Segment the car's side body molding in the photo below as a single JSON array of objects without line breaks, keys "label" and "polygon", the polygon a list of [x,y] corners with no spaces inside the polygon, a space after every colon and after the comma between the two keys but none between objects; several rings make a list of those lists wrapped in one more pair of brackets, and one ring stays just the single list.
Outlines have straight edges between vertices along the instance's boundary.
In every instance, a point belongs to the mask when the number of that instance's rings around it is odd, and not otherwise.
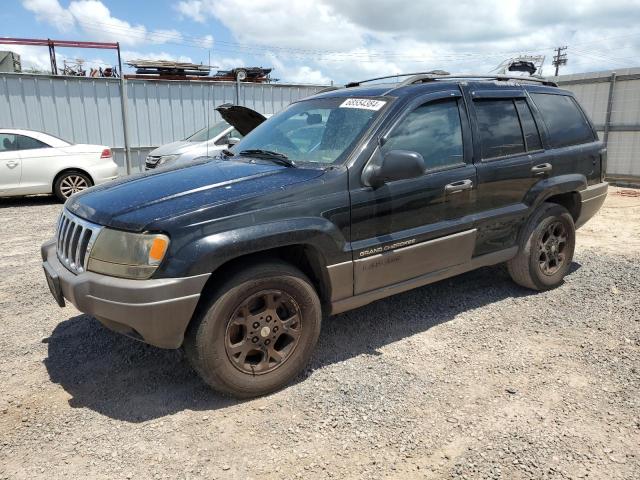
[{"label": "car's side body molding", "polygon": [[411,279],[406,280],[374,289],[361,294],[338,300],[332,302],[330,308],[330,314],[333,315],[366,305],[380,299],[439,281],[480,267],[492,265],[507,261],[515,256],[518,250],[515,246],[507,249],[473,258],[463,263],[424,274]]}]

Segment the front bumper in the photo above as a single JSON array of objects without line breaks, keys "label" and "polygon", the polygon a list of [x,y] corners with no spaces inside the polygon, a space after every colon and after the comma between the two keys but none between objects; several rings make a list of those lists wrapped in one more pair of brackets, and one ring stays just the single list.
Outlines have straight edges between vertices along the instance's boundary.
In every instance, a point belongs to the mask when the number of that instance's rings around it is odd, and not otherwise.
[{"label": "front bumper", "polygon": [[84,272],[76,275],[64,267],[57,258],[54,240],[44,244],[41,249],[43,264],[49,285],[55,298],[57,288],[60,294],[58,301],[63,307],[65,298],[83,312],[94,316],[108,328],[162,348],[179,348],[182,344],[187,326],[194,312],[202,290],[210,274],[179,278],[140,280],[123,279],[89,272]]},{"label": "front bumper", "polygon": [[576,229],[582,226],[598,212],[602,206],[606,198],[609,184],[606,182],[602,182],[588,187],[584,190],[580,192],[581,205],[579,217],[575,223]]}]

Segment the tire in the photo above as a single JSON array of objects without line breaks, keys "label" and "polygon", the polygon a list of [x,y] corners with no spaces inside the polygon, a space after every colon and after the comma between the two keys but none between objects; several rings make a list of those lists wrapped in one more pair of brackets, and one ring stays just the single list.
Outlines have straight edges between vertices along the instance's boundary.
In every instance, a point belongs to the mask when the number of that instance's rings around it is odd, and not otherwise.
[{"label": "tire", "polygon": [[320,333],[322,314],[321,302],[309,279],[298,269],[288,264],[273,261],[261,263],[238,271],[222,284],[197,311],[187,331],[184,344],[187,357],[194,368],[206,383],[219,392],[239,398],[248,398],[267,394],[282,388],[303,370],[310,358]]},{"label": "tire", "polygon": [[539,291],[549,290],[562,284],[572,262],[575,246],[575,227],[573,219],[569,212],[561,205],[550,203],[543,203],[532,215],[524,228],[521,236],[518,254],[507,263],[508,270],[512,279],[518,284],[524,287]]},{"label": "tire", "polygon": [[63,203],[72,195],[92,186],[93,183],[90,177],[86,174],[80,171],[66,171],[59,175],[54,182],[53,190],[56,197]]}]

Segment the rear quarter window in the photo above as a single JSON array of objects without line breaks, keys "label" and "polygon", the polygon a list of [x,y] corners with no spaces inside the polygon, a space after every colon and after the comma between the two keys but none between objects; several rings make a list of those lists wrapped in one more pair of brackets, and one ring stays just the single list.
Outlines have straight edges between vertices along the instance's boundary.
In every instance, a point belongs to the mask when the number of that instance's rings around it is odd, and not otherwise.
[{"label": "rear quarter window", "polygon": [[580,144],[594,141],[594,134],[589,124],[574,99],[570,96],[549,94],[532,93],[531,97],[541,114],[548,130],[549,142],[551,146],[556,148]]},{"label": "rear quarter window", "polygon": [[18,150],[27,150],[45,148],[50,148],[50,146],[43,142],[34,138],[28,136],[22,135],[17,135],[17,142]]}]

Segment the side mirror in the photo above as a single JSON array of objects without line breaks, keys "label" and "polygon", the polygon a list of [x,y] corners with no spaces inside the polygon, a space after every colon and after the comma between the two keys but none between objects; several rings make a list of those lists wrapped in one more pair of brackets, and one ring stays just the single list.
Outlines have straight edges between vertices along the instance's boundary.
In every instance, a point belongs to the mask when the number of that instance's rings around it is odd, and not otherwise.
[{"label": "side mirror", "polygon": [[229,147],[233,146],[237,144],[241,141],[241,139],[236,137],[229,137],[227,142]]},{"label": "side mirror", "polygon": [[388,152],[382,156],[381,151],[377,148],[374,157],[363,171],[362,180],[365,185],[377,188],[388,182],[392,181],[415,178],[423,175],[426,169],[424,159],[420,153],[406,150],[393,150]]}]

